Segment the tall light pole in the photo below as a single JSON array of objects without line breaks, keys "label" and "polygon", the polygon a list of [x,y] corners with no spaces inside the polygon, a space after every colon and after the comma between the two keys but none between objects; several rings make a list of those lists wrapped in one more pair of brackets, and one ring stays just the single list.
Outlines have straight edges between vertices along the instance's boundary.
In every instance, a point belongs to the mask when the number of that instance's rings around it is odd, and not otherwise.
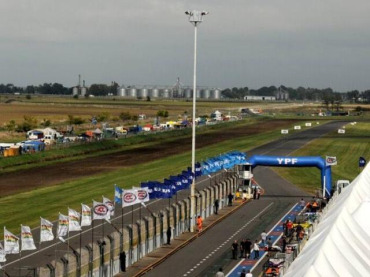
[{"label": "tall light pole", "polygon": [[194,34],[194,57],[193,92],[193,102],[192,125],[192,170],[193,178],[191,186],[190,197],[191,195],[190,204],[190,216],[191,220],[190,227],[190,231],[194,233],[194,223],[193,216],[195,216],[195,133],[196,127],[195,123],[196,109],[196,72],[197,66],[196,68],[197,62],[197,27],[203,20],[203,16],[208,14],[208,12],[202,11],[198,11],[192,10],[194,11],[186,11],[185,14],[189,16],[189,22],[194,25],[195,29]]}]

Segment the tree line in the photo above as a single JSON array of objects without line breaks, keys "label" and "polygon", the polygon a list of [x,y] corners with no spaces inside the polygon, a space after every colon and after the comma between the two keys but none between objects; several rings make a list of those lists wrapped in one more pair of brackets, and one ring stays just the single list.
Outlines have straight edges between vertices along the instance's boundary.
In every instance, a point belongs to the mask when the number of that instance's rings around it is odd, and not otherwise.
[{"label": "tree line", "polygon": [[236,87],[224,89],[221,94],[224,98],[237,99],[244,99],[245,96],[249,96],[253,95],[258,96],[276,96],[277,92],[280,90],[289,94],[289,100],[298,100],[321,101],[329,102],[336,101],[345,101],[353,103],[357,103],[361,102],[366,103],[370,103],[370,90],[360,91],[356,90],[345,92],[336,92],[330,88],[321,89],[300,87],[296,88],[292,88],[284,86],[277,87],[273,86],[267,87],[266,86],[259,89],[250,89],[247,87],[242,87],[238,88]]},{"label": "tree line", "polygon": [[[221,93],[222,97],[228,99],[238,99],[242,100],[246,96],[252,95],[259,96],[275,96],[278,91],[280,90],[289,94],[289,99],[292,100],[325,101],[340,101],[338,100],[354,103],[370,103],[370,90],[361,91],[355,90],[344,92],[337,92],[330,88],[321,89],[300,87],[296,88],[287,87],[282,85],[279,88],[275,86],[265,86],[258,89],[250,89],[247,87],[236,87],[224,89]],[[45,83],[37,86],[31,85],[24,87],[15,86],[14,84],[0,84],[0,95],[5,93],[10,94],[18,93],[31,94],[43,94],[66,95],[72,95],[73,91],[73,87],[66,87],[59,83]],[[87,90],[87,95],[101,96],[112,95],[117,95],[118,83],[113,81],[110,85],[104,84],[92,84]]]}]

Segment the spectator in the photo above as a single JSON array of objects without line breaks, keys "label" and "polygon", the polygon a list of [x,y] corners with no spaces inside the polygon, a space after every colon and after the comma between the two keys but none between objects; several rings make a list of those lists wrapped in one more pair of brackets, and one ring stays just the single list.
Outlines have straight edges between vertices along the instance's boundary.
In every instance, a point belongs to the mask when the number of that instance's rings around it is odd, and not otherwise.
[{"label": "spectator", "polygon": [[246,277],[246,273],[245,269],[243,269],[240,275],[240,277]]},{"label": "spectator", "polygon": [[198,232],[199,234],[202,230],[203,220],[201,216],[199,215],[197,219],[197,224]]},{"label": "spectator", "polygon": [[245,242],[245,247],[244,245],[246,256],[246,258],[250,258],[252,243],[248,237]]},{"label": "spectator", "polygon": [[228,206],[232,206],[233,196],[231,192],[230,192],[228,196]]},{"label": "spectator", "polygon": [[253,277],[253,276],[250,270],[248,270],[246,275],[244,276],[249,277]]},{"label": "spectator", "polygon": [[236,239],[232,245],[232,253],[233,259],[235,259],[236,261],[237,258],[238,244]]},{"label": "spectator", "polygon": [[282,253],[285,253],[286,249],[287,242],[286,237],[287,236],[283,236],[282,239]]},{"label": "spectator", "polygon": [[167,245],[170,245],[171,243],[170,244],[172,232],[171,229],[171,228],[169,225],[166,233],[167,237]]},{"label": "spectator", "polygon": [[290,236],[292,235],[293,227],[293,222],[289,220],[288,221],[286,225],[287,227],[286,226],[287,230],[287,236],[291,237]]},{"label": "spectator", "polygon": [[298,242],[299,240],[299,236],[301,232],[303,229],[303,228],[299,223],[296,227],[296,238]]},{"label": "spectator", "polygon": [[215,199],[214,204],[215,210],[215,214],[218,214],[219,204],[219,199]]},{"label": "spectator", "polygon": [[265,245],[266,244],[267,234],[265,231],[265,229],[261,234],[261,241],[262,245]]},{"label": "spectator", "polygon": [[254,255],[254,259],[259,259],[259,246],[257,240],[255,240],[255,242],[253,246]]},{"label": "spectator", "polygon": [[240,251],[240,257],[238,258],[245,258],[245,240],[242,240],[240,243],[239,247]]}]

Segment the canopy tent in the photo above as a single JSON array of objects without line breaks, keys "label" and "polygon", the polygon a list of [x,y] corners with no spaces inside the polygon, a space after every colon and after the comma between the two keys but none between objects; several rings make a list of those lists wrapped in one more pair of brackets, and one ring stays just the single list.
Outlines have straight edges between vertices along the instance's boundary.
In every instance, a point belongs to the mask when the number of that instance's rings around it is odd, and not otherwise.
[{"label": "canopy tent", "polygon": [[368,164],[362,172],[349,186],[345,188],[339,196],[329,202],[327,213],[323,217],[301,252],[288,269],[284,276],[288,277],[293,276],[323,276],[327,277],[334,276],[370,276],[370,221],[368,217],[370,213],[370,165]]}]

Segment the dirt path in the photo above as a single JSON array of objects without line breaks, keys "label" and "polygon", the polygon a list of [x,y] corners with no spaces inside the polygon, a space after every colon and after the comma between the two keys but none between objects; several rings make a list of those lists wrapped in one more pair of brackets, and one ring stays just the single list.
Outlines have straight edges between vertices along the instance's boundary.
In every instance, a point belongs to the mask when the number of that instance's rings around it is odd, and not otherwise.
[{"label": "dirt path", "polygon": [[[71,180],[111,171],[127,166],[131,166],[152,161],[161,158],[185,152],[191,150],[191,137],[180,139],[164,144],[158,144],[151,146],[145,146],[132,150],[125,150],[116,153],[70,162],[65,162],[42,167],[2,174],[0,180],[0,196],[10,195],[22,191],[28,191],[36,188],[54,185]],[[250,125],[246,128],[240,128],[227,129],[227,132],[221,130],[207,134],[197,135],[197,140],[196,145],[198,149],[207,146],[238,137],[241,137],[264,132],[276,128],[284,128],[292,125],[293,120],[274,120],[276,121],[259,122],[258,124]]]}]

